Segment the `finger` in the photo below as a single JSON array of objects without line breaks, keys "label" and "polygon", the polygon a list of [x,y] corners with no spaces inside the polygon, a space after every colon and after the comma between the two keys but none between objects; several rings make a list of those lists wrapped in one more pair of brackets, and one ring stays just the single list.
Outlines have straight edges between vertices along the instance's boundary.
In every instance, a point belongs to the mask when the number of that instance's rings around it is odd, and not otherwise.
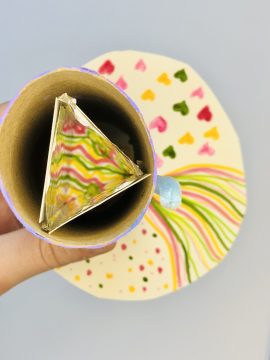
[{"label": "finger", "polygon": [[104,253],[113,249],[114,245],[107,246],[101,249],[68,249],[61,247],[51,245],[35,237],[24,229],[21,229],[16,231],[0,236],[0,294],[1,294],[24,280],[42,272],[77,261]]},{"label": "finger", "polygon": [[10,209],[3,196],[1,192],[0,193],[0,215],[1,213],[0,222],[0,235],[5,233],[19,229],[21,225],[16,218]]}]

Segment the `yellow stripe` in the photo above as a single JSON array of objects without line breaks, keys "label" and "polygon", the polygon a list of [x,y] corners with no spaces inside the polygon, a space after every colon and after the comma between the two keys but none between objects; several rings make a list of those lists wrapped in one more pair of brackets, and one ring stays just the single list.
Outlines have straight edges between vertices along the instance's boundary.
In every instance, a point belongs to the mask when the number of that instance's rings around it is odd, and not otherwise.
[{"label": "yellow stripe", "polygon": [[[117,174],[105,174],[100,170],[88,170],[83,167],[78,161],[76,158],[72,158],[72,164],[71,168],[72,168],[77,171],[87,179],[89,179],[95,176],[97,176],[99,180],[104,181],[108,181],[112,182],[113,179],[115,179],[117,185],[118,183],[117,179],[121,179],[123,178],[121,175]],[[52,171],[55,172],[59,171],[59,169],[63,166],[67,166],[67,164],[64,159],[61,159],[59,163],[52,166]],[[76,164],[73,163],[76,162]],[[70,167],[70,162],[69,165]]]},{"label": "yellow stripe", "polygon": [[[236,190],[233,188],[226,185],[226,182],[221,179],[212,180],[209,178],[200,178],[195,175],[194,177],[186,175],[186,176],[183,177],[182,180],[187,181],[193,181],[201,183],[213,184],[213,185],[217,186],[223,190],[229,196],[230,193],[230,196],[244,205],[245,205],[245,197]],[[184,182],[181,186],[185,186]]]},{"label": "yellow stripe", "polygon": [[[91,155],[91,157],[95,159],[95,160],[99,160],[104,159],[101,155],[97,155],[93,147],[87,140],[88,139],[84,139],[83,141],[74,142],[70,142],[63,140],[62,141],[63,144],[72,148],[77,146],[80,145]],[[133,169],[133,167],[127,161],[123,161],[125,160],[121,153],[116,154],[117,157],[116,162],[124,162],[124,166],[125,166],[127,170],[132,171]],[[83,156],[86,156],[81,153],[80,149],[74,149],[74,151],[78,151]],[[93,164],[93,162],[89,159],[85,157],[87,161],[91,164]],[[75,152],[76,156],[77,155],[79,154]],[[73,152],[71,151],[70,151],[71,153]]]},{"label": "yellow stripe", "polygon": [[201,223],[208,234],[212,241],[212,246],[213,244],[215,248],[221,257],[224,257],[225,254],[223,252],[218,243],[213,235],[211,231],[211,229],[208,224],[207,224],[203,218],[199,217],[198,216],[192,209],[184,204],[180,205],[188,211],[188,212],[192,213],[195,218]]},{"label": "yellow stripe", "polygon": [[[191,236],[195,243],[194,245],[199,253],[201,257],[202,261],[207,270],[210,270],[211,268],[210,264],[209,266],[203,252],[202,251],[203,248],[199,241],[197,240],[196,236]],[[190,233],[191,231],[185,223],[185,221],[181,219],[180,215],[179,217],[172,213],[170,215],[174,218],[175,218],[182,223],[182,225],[186,230],[187,228],[187,233]]]},{"label": "yellow stripe", "polygon": [[165,241],[165,243],[167,246],[167,247],[169,254],[172,271],[173,285],[173,289],[174,291],[178,288],[176,272],[176,265],[174,259],[174,253],[171,245],[168,239],[162,231],[162,230],[158,228],[150,218],[148,215],[143,216],[146,220],[155,230]]},{"label": "yellow stripe", "polygon": [[204,167],[212,168],[217,169],[225,170],[244,176],[244,173],[241,171],[234,168],[229,167],[220,165],[210,164],[191,164],[193,165],[188,165],[174,170],[165,175],[174,175],[172,174],[177,173],[180,171],[184,171],[186,170],[199,168]]},{"label": "yellow stripe", "polygon": [[241,221],[241,218],[233,209],[229,208],[223,200],[218,198],[217,196],[209,192],[207,192],[201,189],[196,188],[198,187],[194,187],[191,185],[186,185],[188,186],[184,186],[184,189],[190,188],[195,188],[197,193],[204,195],[207,197],[211,198],[214,200],[225,209],[226,209],[229,214],[237,221]]}]

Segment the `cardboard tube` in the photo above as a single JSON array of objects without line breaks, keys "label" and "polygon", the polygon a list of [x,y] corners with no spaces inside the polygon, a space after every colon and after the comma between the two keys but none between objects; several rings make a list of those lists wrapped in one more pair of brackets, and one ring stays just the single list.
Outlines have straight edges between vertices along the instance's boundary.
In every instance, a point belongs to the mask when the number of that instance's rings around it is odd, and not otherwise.
[{"label": "cardboard tube", "polygon": [[[141,114],[130,98],[113,84],[98,74],[85,68],[62,68],[42,75],[27,84],[10,104],[4,116],[0,130],[1,151],[0,156],[0,169],[1,189],[6,199],[17,218],[28,230],[37,236],[54,244],[67,247],[101,247],[114,242],[133,228],[141,219],[149,204],[155,187],[156,175],[154,155],[151,139]],[[45,233],[38,222],[48,153],[55,97],[59,96],[65,92],[77,99],[77,104],[105,134],[135,161],[140,159],[144,167],[144,171],[153,175],[99,206],[68,223],[51,234]]]}]

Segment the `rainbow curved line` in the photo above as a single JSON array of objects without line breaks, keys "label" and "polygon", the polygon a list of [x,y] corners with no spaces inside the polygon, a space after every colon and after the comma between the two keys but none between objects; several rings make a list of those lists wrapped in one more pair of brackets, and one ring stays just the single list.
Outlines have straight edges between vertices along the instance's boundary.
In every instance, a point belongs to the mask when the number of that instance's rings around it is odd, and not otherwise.
[{"label": "rainbow curved line", "polygon": [[[154,214],[156,222],[155,229],[163,227],[167,232],[166,243],[174,254],[170,254],[172,273],[176,272],[175,276],[178,288],[197,279],[221,261],[229,250],[238,232],[245,213],[246,204],[245,181],[243,172],[237,169],[215,164],[194,164],[177,169],[165,175],[172,176],[179,181],[182,191],[182,205],[176,210],[163,208],[160,203],[158,195],[154,195],[149,210]],[[147,217],[149,224],[153,227],[153,221],[149,222]]]}]

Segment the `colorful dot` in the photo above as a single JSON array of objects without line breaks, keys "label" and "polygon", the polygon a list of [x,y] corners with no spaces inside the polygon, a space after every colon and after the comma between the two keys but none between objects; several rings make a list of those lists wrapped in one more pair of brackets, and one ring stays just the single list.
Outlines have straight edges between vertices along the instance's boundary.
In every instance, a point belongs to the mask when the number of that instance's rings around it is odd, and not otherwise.
[{"label": "colorful dot", "polygon": [[99,288],[103,288],[103,284],[100,283],[98,284]]},{"label": "colorful dot", "polygon": [[156,248],[155,251],[158,255],[160,253],[160,249],[158,248]]},{"label": "colorful dot", "polygon": [[122,244],[121,247],[122,250],[126,250],[127,249],[127,245],[126,244]]},{"label": "colorful dot", "polygon": [[158,273],[162,273],[163,271],[162,267],[158,267],[158,269],[157,267]]},{"label": "colorful dot", "polygon": [[133,257],[131,256],[129,256],[129,260],[133,260]]},{"label": "colorful dot", "polygon": [[137,240],[133,240],[132,243],[135,245],[137,242]]},{"label": "colorful dot", "polygon": [[154,233],[151,235],[155,238],[158,236],[156,235],[158,234]]},{"label": "colorful dot", "polygon": [[112,279],[113,278],[113,274],[111,273],[107,273],[106,276],[107,279]]},{"label": "colorful dot", "polygon": [[142,265],[140,265],[139,268],[140,271],[142,271],[146,268]]},{"label": "colorful dot", "polygon": [[148,278],[147,277],[143,277],[143,281],[146,282],[148,282]]},{"label": "colorful dot", "polygon": [[84,260],[87,262],[85,263],[90,263],[90,259],[88,258]]},{"label": "colorful dot", "polygon": [[128,272],[132,272],[134,270],[132,268],[128,268]]},{"label": "colorful dot", "polygon": [[134,291],[135,293],[135,287],[133,286],[129,286],[129,292],[133,293]]},{"label": "colorful dot", "polygon": [[147,230],[146,229],[142,229],[142,233],[144,236],[147,232]]},{"label": "colorful dot", "polygon": [[146,292],[147,290],[147,288],[146,287],[142,287],[143,292]]},{"label": "colorful dot", "polygon": [[166,282],[163,286],[164,289],[168,289],[168,284]]},{"label": "colorful dot", "polygon": [[76,281],[80,281],[81,278],[80,275],[79,276],[78,274],[74,276],[74,280]]},{"label": "colorful dot", "polygon": [[147,261],[148,265],[152,266],[154,263],[152,259],[150,259]]},{"label": "colorful dot", "polygon": [[91,276],[92,274],[92,272],[89,268],[86,273],[88,275],[86,276]]}]

